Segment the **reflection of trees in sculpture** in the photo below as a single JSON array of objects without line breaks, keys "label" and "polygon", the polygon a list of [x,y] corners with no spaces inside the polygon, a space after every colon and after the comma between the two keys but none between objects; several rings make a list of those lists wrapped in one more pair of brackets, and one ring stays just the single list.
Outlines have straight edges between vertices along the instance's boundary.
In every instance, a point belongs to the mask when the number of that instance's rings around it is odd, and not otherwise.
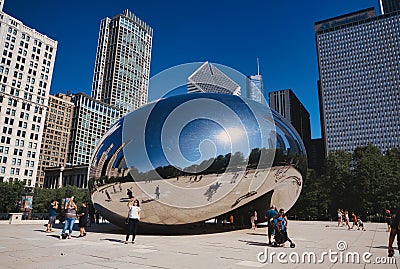
[{"label": "reflection of trees in sculpture", "polygon": [[211,158],[203,161],[199,164],[194,164],[183,169],[172,165],[158,167],[153,170],[145,172],[141,172],[135,167],[130,167],[128,175],[116,177],[103,176],[95,180],[89,181],[89,188],[97,187],[116,182],[143,181],[174,178],[182,176],[216,174],[221,174],[227,172],[234,172],[257,168],[262,169],[270,168],[271,166],[276,166],[289,165],[294,166],[301,171],[305,171],[306,167],[306,158],[297,154],[285,153],[284,149],[278,148],[279,149],[253,148],[246,159],[242,152],[235,152],[233,155],[230,153]]}]

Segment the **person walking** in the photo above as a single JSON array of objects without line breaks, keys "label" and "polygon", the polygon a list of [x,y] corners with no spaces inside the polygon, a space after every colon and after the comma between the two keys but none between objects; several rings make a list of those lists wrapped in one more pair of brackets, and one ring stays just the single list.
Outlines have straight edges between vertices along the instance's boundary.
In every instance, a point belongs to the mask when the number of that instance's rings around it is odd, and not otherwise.
[{"label": "person walking", "polygon": [[347,210],[345,210],[344,214],[345,222],[348,228],[349,231],[351,229],[349,223],[350,219],[349,221],[349,215]]},{"label": "person walking", "polygon": [[52,226],[56,223],[55,222],[57,214],[58,205],[58,201],[54,200],[53,200],[49,207],[49,220],[47,226],[46,232],[53,232]]},{"label": "person walking", "polygon": [[358,227],[357,217],[355,213],[353,211],[352,213],[352,221],[353,223],[351,229],[355,228],[353,227],[356,226]]},{"label": "person walking", "polygon": [[140,220],[140,212],[141,210],[139,204],[139,202],[136,198],[136,201],[133,197],[128,203],[127,206],[129,210],[128,221],[128,232],[126,236],[125,244],[128,244],[129,236],[132,235],[132,243],[135,243],[135,239],[139,222]]},{"label": "person walking", "polygon": [[74,197],[73,195],[67,203],[65,209],[66,209],[65,222],[64,227],[60,236],[60,239],[62,239],[66,237],[66,235],[65,233],[67,229],[69,230],[68,239],[71,239],[73,228],[74,223],[77,215],[77,207],[74,201]]},{"label": "person walking", "polygon": [[343,216],[341,210],[342,209],[338,209],[337,211],[338,217],[338,228],[341,224],[342,226],[343,220]]},{"label": "person walking", "polygon": [[252,226],[251,229],[254,230],[256,229],[256,225],[255,223],[257,220],[257,211],[252,209],[251,211],[251,215],[250,220]]},{"label": "person walking", "polygon": [[397,240],[398,250],[400,254],[400,207],[399,207],[396,212],[396,214],[394,218],[392,219],[391,224],[389,236],[388,252],[388,256],[391,257],[395,256],[394,255],[393,243],[397,235]]},{"label": "person walking", "polygon": [[80,208],[78,216],[79,216],[79,225],[80,233],[79,237],[87,236],[86,235],[86,230],[85,230],[87,222],[88,217],[88,213],[86,203],[84,202],[82,202],[81,208]]},{"label": "person walking", "polygon": [[269,243],[267,244],[271,245],[272,244],[271,239],[272,235],[274,234],[274,230],[273,225],[276,221],[277,220],[273,218],[277,215],[279,215],[278,214],[277,210],[276,210],[274,205],[272,205],[269,210],[266,211],[266,218],[268,222],[268,235]]},{"label": "person walking", "polygon": [[157,185],[155,191],[156,199],[159,199],[160,195],[160,189],[159,185]]}]

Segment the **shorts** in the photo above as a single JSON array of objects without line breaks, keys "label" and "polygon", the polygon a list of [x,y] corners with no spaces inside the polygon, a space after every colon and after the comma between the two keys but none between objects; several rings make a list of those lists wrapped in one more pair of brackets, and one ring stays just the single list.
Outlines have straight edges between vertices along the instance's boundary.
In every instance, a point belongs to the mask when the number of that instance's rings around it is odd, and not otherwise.
[{"label": "shorts", "polygon": [[51,225],[55,224],[56,218],[56,216],[49,216],[49,219],[48,224],[52,224]]},{"label": "shorts", "polygon": [[274,235],[274,228],[272,223],[270,222],[268,222],[268,234],[270,235]]}]

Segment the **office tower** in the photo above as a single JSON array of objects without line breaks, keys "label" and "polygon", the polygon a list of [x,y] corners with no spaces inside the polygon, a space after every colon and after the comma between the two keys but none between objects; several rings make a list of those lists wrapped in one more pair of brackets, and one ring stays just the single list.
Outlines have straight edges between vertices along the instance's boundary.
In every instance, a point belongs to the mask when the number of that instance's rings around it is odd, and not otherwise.
[{"label": "office tower", "polygon": [[[43,34],[25,25],[19,20],[7,14],[0,10],[0,50],[2,54],[0,64],[0,173],[0,181],[12,182],[20,181],[29,187],[34,187],[35,185],[46,112],[57,47],[57,42]],[[5,2],[0,0],[0,9]]]},{"label": "office tower", "polygon": [[247,76],[246,83],[246,98],[247,98],[260,103],[265,104],[266,102],[264,95],[264,91],[263,84],[262,76],[260,74],[259,66],[259,62],[257,58],[257,75],[253,75]]},{"label": "office tower", "polygon": [[320,99],[322,132],[327,153],[341,149],[351,152],[358,146],[375,145],[383,151],[400,146],[400,93],[399,89],[400,85],[400,11],[377,16],[373,8],[371,8],[315,23],[315,30],[319,71],[319,95]]},{"label": "office tower", "polygon": [[253,75],[247,76],[246,83],[246,96],[247,98],[257,102],[265,104],[266,102],[264,98],[262,76],[258,74],[259,75]]},{"label": "office tower", "polygon": [[101,102],[90,97],[83,93],[77,93],[72,96],[72,101],[74,104],[74,108],[68,153],[68,163],[74,166],[77,165],[85,165],[89,164],[91,156],[98,142],[110,127],[114,123],[121,117],[120,110],[110,105]]},{"label": "office tower", "polygon": [[393,12],[398,11],[400,10],[400,0],[379,0],[380,7],[381,13],[381,14],[385,14]]},{"label": "office tower", "polygon": [[240,86],[221,71],[214,65],[208,62],[205,62],[191,75],[188,78],[188,93],[199,93],[203,92],[208,93],[214,93],[229,94],[240,95]]},{"label": "office tower", "polygon": [[43,133],[42,142],[39,159],[39,165],[36,182],[39,187],[44,187],[45,168],[67,166],[67,152],[69,141],[69,135],[71,131],[72,119],[74,105],[71,101],[72,96],[59,93],[55,95],[49,95],[49,101],[47,113],[45,119],[45,125]]},{"label": "office tower", "polygon": [[310,151],[311,133],[310,116],[308,111],[293,92],[291,89],[285,89],[272,92],[269,92],[269,104],[270,108],[274,110],[280,114],[290,122],[299,134],[303,142],[308,155]]},{"label": "office tower", "polygon": [[92,97],[97,100],[115,107],[121,110],[123,115],[147,103],[150,68],[153,29],[127,9],[123,13],[111,18],[106,18],[101,21],[98,42],[92,88]]}]

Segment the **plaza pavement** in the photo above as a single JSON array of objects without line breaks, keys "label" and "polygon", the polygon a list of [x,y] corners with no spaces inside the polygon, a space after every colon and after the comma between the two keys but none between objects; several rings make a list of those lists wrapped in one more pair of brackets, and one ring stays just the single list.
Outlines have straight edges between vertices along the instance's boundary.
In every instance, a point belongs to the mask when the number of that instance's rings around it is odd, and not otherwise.
[{"label": "plaza pavement", "polygon": [[[283,247],[273,247],[267,246],[266,228],[231,230],[228,227],[226,232],[194,235],[167,235],[138,235],[135,244],[123,244],[125,237],[120,229],[108,223],[99,224],[88,228],[88,236],[81,238],[77,238],[79,232],[75,229],[72,239],[59,240],[60,228],[55,229],[55,233],[45,233],[44,221],[32,221],[25,224],[8,224],[8,222],[0,222],[0,268],[105,268],[210,268],[344,268],[399,268],[400,258],[396,249],[396,264],[383,265],[374,263],[367,264],[363,262],[346,264],[341,262],[333,263],[326,255],[324,263],[320,264],[300,263],[293,263],[289,259],[295,260],[297,252],[300,258],[305,252],[315,252],[318,260],[322,252],[337,251],[337,242],[341,240],[346,242],[348,248],[340,253],[358,252],[360,256],[367,251],[371,253],[369,259],[373,262],[380,257],[387,257],[387,248],[388,234],[384,223],[365,223],[367,231],[348,230],[344,227],[338,227],[336,222],[317,222],[289,221],[289,237],[296,243],[296,248],[290,248],[288,243]],[[267,248],[268,254],[284,252],[289,255],[280,257],[289,264],[280,264],[275,255],[273,262],[261,263],[256,259],[260,252],[265,252]],[[204,227],[195,227],[199,233],[203,232]]]}]

